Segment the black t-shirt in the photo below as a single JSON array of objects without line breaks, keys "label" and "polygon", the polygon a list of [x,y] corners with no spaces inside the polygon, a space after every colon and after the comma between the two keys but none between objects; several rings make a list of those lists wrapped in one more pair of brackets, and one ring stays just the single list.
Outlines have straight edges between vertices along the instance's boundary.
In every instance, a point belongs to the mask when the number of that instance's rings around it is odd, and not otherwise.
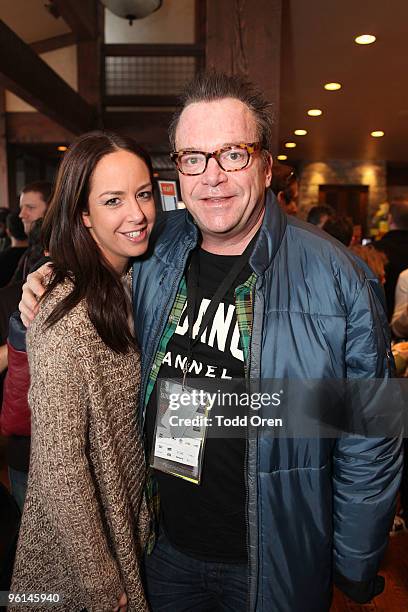
[{"label": "black t-shirt", "polygon": [[[187,482],[180,478],[155,470],[160,496],[162,526],[168,538],[175,547],[189,555],[201,559],[233,563],[243,563],[247,562],[245,509],[246,503],[245,475],[246,438],[213,438],[209,435],[205,445],[201,484],[197,485]],[[194,378],[244,379],[244,362],[235,310],[234,289],[249,278],[252,269],[246,265],[220,304],[212,320],[193,350],[193,360],[187,382]],[[196,304],[195,322],[199,319],[218,287],[225,278],[238,257],[215,255],[199,249],[199,275]],[[167,346],[165,357],[159,372],[159,378],[182,378],[181,364],[188,353],[188,323],[187,310],[185,307],[175,333]],[[148,404],[146,414],[146,428],[149,457],[152,448],[157,406],[156,385]],[[211,417],[222,413],[232,416],[239,414],[239,409],[232,407],[213,407]]]}]

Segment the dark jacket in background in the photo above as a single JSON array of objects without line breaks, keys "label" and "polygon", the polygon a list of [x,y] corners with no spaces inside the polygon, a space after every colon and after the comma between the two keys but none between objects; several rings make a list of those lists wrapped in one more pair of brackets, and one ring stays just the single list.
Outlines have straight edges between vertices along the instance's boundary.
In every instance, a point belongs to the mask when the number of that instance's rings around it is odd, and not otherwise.
[{"label": "dark jacket in background", "polygon": [[8,340],[8,368],[4,383],[2,408],[0,418],[1,433],[6,437],[6,457],[8,465],[12,468],[24,472],[28,472],[29,465],[31,430],[31,415],[28,403],[28,391],[30,383],[29,369],[26,351],[25,338],[26,329],[21,322],[19,314],[15,314],[10,320],[10,328]]},{"label": "dark jacket in background", "polygon": [[[0,481],[0,591],[6,591],[10,590],[13,567],[16,548],[19,530],[20,520],[20,511],[14,499],[5,486]],[[0,610],[6,610],[6,608],[0,607]]]},{"label": "dark jacket in background", "polygon": [[394,310],[395,296],[395,289],[400,273],[408,267],[408,230],[401,230],[392,230],[385,234],[382,239],[374,244],[375,248],[385,253],[389,261],[386,267],[386,281],[384,286],[386,298],[388,318],[390,321]]},{"label": "dark jacket in background", "polygon": [[26,251],[27,247],[10,247],[4,251],[0,253],[0,287],[3,287],[7,285],[13,276],[21,258]]},{"label": "dark jacket in background", "polygon": [[[9,320],[12,313],[16,311],[19,302],[21,298],[22,288],[22,281],[2,288],[0,288],[0,345],[6,344],[9,331]],[[3,381],[6,373],[6,371],[0,374],[0,405],[1,407],[2,399]]]}]

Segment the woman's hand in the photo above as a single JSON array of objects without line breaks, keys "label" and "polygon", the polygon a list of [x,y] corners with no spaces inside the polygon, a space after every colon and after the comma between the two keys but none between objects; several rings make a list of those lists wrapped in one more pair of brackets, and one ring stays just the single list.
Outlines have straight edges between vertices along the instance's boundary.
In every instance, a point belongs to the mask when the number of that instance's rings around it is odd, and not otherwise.
[{"label": "woman's hand", "polygon": [[39,299],[44,293],[46,284],[46,280],[52,272],[52,270],[49,264],[45,264],[37,270],[28,275],[26,282],[23,286],[23,291],[22,298],[19,304],[19,308],[21,315],[21,319],[24,325],[28,328],[38,311],[38,303]]},{"label": "woman's hand", "polygon": [[125,592],[123,592],[119,600],[118,599],[118,603],[117,607],[114,608],[113,612],[126,612],[127,610],[127,597]]}]

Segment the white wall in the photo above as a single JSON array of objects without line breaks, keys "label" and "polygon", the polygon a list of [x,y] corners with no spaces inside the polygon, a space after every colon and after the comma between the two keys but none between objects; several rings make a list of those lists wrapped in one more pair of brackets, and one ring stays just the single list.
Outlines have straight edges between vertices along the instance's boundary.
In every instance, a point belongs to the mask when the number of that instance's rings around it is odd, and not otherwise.
[{"label": "white wall", "polygon": [[195,0],[163,0],[162,7],[154,13],[143,19],[134,21],[132,26],[124,19],[116,16],[107,9],[105,11],[105,43],[110,44],[131,43],[135,44],[168,43],[186,44],[195,42]]},{"label": "white wall", "polygon": [[[76,45],[73,45],[45,53],[40,55],[41,58],[64,80],[76,91],[78,90],[77,75],[77,50]],[[37,110],[10,92],[6,90],[6,111],[11,112],[31,112]]]}]

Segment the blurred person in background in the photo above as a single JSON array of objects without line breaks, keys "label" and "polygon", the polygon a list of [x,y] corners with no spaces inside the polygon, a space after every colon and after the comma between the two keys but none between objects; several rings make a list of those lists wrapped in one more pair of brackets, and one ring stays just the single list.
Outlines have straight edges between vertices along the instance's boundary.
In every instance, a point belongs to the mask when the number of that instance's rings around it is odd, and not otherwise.
[{"label": "blurred person in background", "polygon": [[[397,369],[397,373],[401,376],[408,377],[408,268],[399,274],[395,294],[395,306],[391,322],[391,327],[395,337],[399,340],[393,344],[393,352]],[[401,495],[401,506],[400,519],[402,519],[399,528],[408,526],[408,438],[404,438],[404,466],[401,487],[400,491]]]},{"label": "blurred person in background", "polygon": [[6,222],[7,218],[10,213],[9,209],[4,207],[0,207],[0,254],[4,250],[10,246],[10,239],[6,231]]},{"label": "blurred person in background", "polygon": [[[26,374],[28,368],[25,343],[25,334],[21,332],[17,319],[11,316],[17,309],[18,302],[21,296],[22,281],[17,281],[0,290],[0,371],[4,379],[2,383],[2,409],[0,417],[0,426],[2,433],[6,436],[5,453],[12,493],[22,513],[25,498],[29,468],[31,432],[31,422],[27,396],[29,383],[29,378]],[[42,218],[32,223],[29,239],[30,250],[29,255],[25,260],[23,281],[31,268],[35,266],[44,256],[41,237]]]},{"label": "blurred person in background", "polygon": [[[42,181],[28,184],[24,189],[20,198],[20,218],[24,231],[28,233],[28,247],[20,257],[18,264],[7,286],[0,288],[0,376],[2,411],[0,416],[1,428],[6,437],[6,461],[9,471],[9,478],[12,491],[21,511],[24,503],[29,467],[31,422],[27,401],[28,381],[24,381],[23,374],[26,368],[25,337],[9,326],[10,316],[16,311],[21,298],[22,286],[30,270],[44,255],[41,237],[42,218],[47,208],[52,188],[51,182]],[[7,375],[10,357],[13,370]]]},{"label": "blurred person in background", "polygon": [[307,218],[307,222],[308,222],[322,229],[324,225],[330,218],[335,216],[335,212],[330,206],[324,205],[314,206],[309,210]]},{"label": "blurred person in background", "polygon": [[298,213],[298,182],[295,171],[292,167],[282,164],[273,164],[271,188],[275,195],[281,208],[289,215],[296,216]]},{"label": "blurred person in background", "polygon": [[377,277],[381,285],[384,285],[385,281],[385,269],[387,262],[387,258],[385,254],[376,250],[371,244],[363,246],[361,245],[352,245],[349,249],[367,264]]},{"label": "blurred person in background", "polygon": [[351,246],[356,245],[361,245],[362,243],[363,236],[362,225],[360,224],[353,224],[353,234],[351,244]]},{"label": "blurred person in background", "polygon": [[19,215],[23,223],[25,232],[27,236],[29,235],[33,222],[40,218],[44,217],[49,202],[51,197],[52,189],[52,184],[47,181],[36,181],[28,184],[22,190],[20,197],[20,211]]},{"label": "blurred person in background", "polygon": [[395,295],[395,291],[399,275],[408,267],[408,197],[403,198],[398,198],[392,201],[389,208],[389,219],[390,231],[383,236],[380,241],[374,243],[375,248],[385,253],[388,259],[388,263],[386,269],[386,281],[384,286],[387,304],[387,308],[389,320],[391,320],[394,311]]},{"label": "blurred person in background", "polygon": [[31,424],[31,417],[28,402],[28,391],[29,385],[28,366],[25,348],[25,338],[23,333],[16,333],[11,319],[8,341],[6,346],[7,352],[7,364],[8,369],[4,377],[2,409],[0,415],[0,431],[5,437],[5,456],[8,472],[11,492],[22,513],[26,493],[30,458]]},{"label": "blurred person in background", "polygon": [[22,294],[22,286],[29,272],[44,256],[44,252],[41,240],[41,231],[42,219],[38,219],[32,224],[28,242],[28,247],[26,251],[22,256],[12,278],[7,286],[0,288],[0,374],[7,368],[7,349],[6,340],[8,335],[9,321],[12,313],[16,311]]},{"label": "blurred person in background", "polygon": [[348,247],[350,246],[352,240],[353,234],[353,225],[347,217],[343,216],[336,216],[328,219],[325,223],[322,228],[326,232],[338,240],[343,244]]},{"label": "blurred person in background", "polygon": [[47,181],[36,181],[25,186],[20,195],[20,211],[19,215],[23,223],[25,232],[29,239],[29,247],[24,255],[20,260],[18,267],[13,276],[12,282],[24,281],[29,271],[30,260],[35,256],[38,240],[38,235],[33,236],[30,240],[30,235],[35,226],[35,222],[43,218],[47,209],[52,193],[52,184]]},{"label": "blurred person in background", "polygon": [[399,338],[403,338],[408,340],[408,268],[399,275],[396,287],[395,296],[395,305],[391,322],[391,327],[395,336]]},{"label": "blurred person in background", "polygon": [[36,181],[25,186],[20,197],[20,218],[23,224],[25,233],[28,237],[28,248],[21,257],[14,273],[7,286],[0,289],[0,373],[4,372],[7,367],[7,347],[5,343],[7,336],[8,322],[11,315],[17,308],[22,292],[22,286],[30,270],[43,255],[42,245],[40,240],[41,220],[46,211],[52,192],[52,184],[47,181]]},{"label": "blurred person in background", "polygon": [[11,283],[15,283],[24,282],[30,270],[44,255],[44,251],[41,236],[41,231],[43,218],[39,218],[32,223],[28,239],[28,247],[23,255],[20,259],[10,282]]},{"label": "blurred person in background", "polygon": [[0,287],[3,287],[7,285],[11,279],[18,265],[19,261],[26,250],[28,246],[28,240],[24,230],[24,227],[18,213],[12,213],[8,215],[6,223],[6,230],[11,242],[10,246],[1,252],[0,253]]}]

